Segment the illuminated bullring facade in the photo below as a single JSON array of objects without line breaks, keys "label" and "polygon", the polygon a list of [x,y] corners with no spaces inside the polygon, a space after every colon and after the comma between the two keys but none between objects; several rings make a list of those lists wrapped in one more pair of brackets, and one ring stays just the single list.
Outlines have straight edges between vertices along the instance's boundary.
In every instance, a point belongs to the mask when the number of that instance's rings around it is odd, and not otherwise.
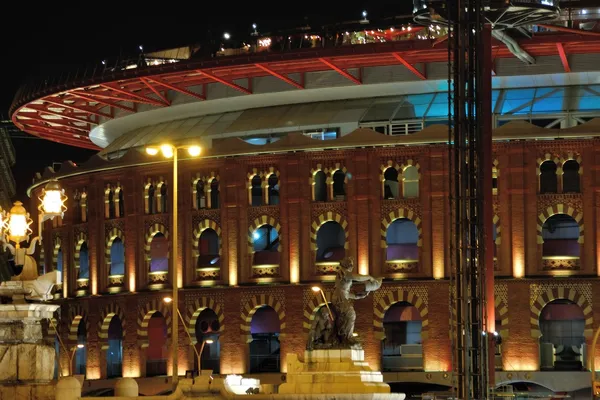
[{"label": "illuminated bullring facade", "polygon": [[[174,265],[180,290],[178,307],[186,324],[179,327],[179,374],[198,368],[192,345],[204,348],[201,367],[223,374],[261,374],[263,383],[280,384],[285,378],[287,353],[303,353],[310,325],[324,301],[310,289],[317,283],[329,298],[339,261],[346,256],[354,257],[357,273],[385,277],[381,291],[357,303],[356,333],[363,344],[367,361],[391,382],[451,385],[451,358],[449,294],[448,107],[442,53],[422,41],[403,40],[329,54],[298,53],[306,62],[273,59],[263,54],[223,59],[221,66],[178,63],[177,73],[148,69],[119,80],[83,85],[16,102],[12,118],[24,129],[47,138],[85,147],[103,147],[99,154],[80,166],[64,162],[59,171],[46,170],[29,190],[35,200],[47,179],[58,178],[69,196],[65,218],[45,222],[39,268],[62,271],[63,282],[55,297],[61,306],[57,333],[70,344],[86,344],[75,356],[73,369],[90,380],[89,388],[111,384],[103,380],[122,376],[139,378],[168,375],[171,368],[169,352],[173,307],[162,300],[171,293]],[[600,103],[599,37],[545,34],[520,43],[539,63],[527,69],[498,43],[492,103],[494,114],[493,179],[496,363],[496,385],[528,382],[567,393],[589,387],[588,359],[592,356],[591,337],[599,325],[600,289],[599,199]],[[201,158],[180,157],[178,181],[178,232],[171,231],[172,163],[145,154],[144,148],[165,142],[199,144],[203,147]],[[172,234],[179,238],[178,259],[170,258]],[[69,360],[61,353],[61,367],[66,373]],[[568,50],[565,64],[556,42]]]},{"label": "illuminated bullring facade", "polygon": [[[180,304],[187,326],[183,326],[198,343],[205,334],[217,335],[219,370],[223,373],[251,373],[253,317],[260,307],[271,306],[276,323],[265,323],[278,337],[281,372],[285,372],[285,353],[302,351],[312,318],[322,303],[311,290],[311,283],[321,281],[328,296],[338,261],[346,255],[356,259],[359,273],[385,276],[383,291],[355,305],[359,308],[357,330],[372,364],[390,371],[393,380],[436,380],[418,372],[448,371],[451,363],[448,320],[447,149],[443,143],[447,127],[433,126],[411,136],[390,137],[364,128],[332,141],[318,141],[294,133],[262,149],[233,138],[210,150],[215,157],[180,161],[180,259],[183,282]],[[579,345],[586,343],[596,325],[593,312],[597,290],[598,248],[596,241],[595,159],[600,151],[594,132],[600,131],[597,119],[574,128],[544,132],[525,122],[512,122],[496,130],[495,137],[535,131],[538,139],[574,135],[577,139],[494,142],[496,193],[494,203],[497,332],[502,336],[497,367],[504,371],[536,371],[555,368],[556,357],[551,349],[549,359],[539,351],[552,342],[539,342],[546,325],[545,308],[556,303],[554,312],[580,312],[572,325],[580,330]],[[107,368],[111,325],[122,342],[122,376],[147,376],[150,331],[154,319],[164,318],[164,328],[170,327],[171,310],[161,299],[168,294],[170,192],[168,188],[169,163],[149,164],[150,158],[137,150],[118,160],[94,167],[62,165],[62,182],[72,200],[64,219],[46,227],[42,263],[46,270],[63,270],[61,330],[73,342],[85,340],[87,351],[85,371],[89,380],[117,376]],[[180,371],[194,369],[194,357],[187,340],[180,344]],[[233,145],[264,154],[225,156]],[[405,343],[392,347],[385,344],[394,328]],[[288,152],[286,143],[311,147],[311,151]],[[412,358],[398,360],[402,346],[415,353]],[[423,139],[434,144],[405,145]],[[164,373],[168,371],[168,357],[163,353]],[[399,321],[387,321],[395,315]]]}]

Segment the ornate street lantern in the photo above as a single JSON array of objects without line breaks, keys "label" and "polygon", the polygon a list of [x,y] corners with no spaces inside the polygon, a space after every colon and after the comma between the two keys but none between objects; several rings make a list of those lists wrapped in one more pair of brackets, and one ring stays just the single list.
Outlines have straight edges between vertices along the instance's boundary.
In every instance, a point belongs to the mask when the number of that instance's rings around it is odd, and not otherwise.
[{"label": "ornate street lantern", "polygon": [[44,220],[53,218],[58,216],[63,217],[64,213],[67,209],[65,203],[68,198],[57,180],[50,180],[42,190],[42,195],[40,198],[39,196],[40,204],[38,208]]},{"label": "ornate street lantern", "polygon": [[22,241],[28,240],[28,239],[32,232],[30,226],[33,222],[30,217],[29,213],[25,209],[20,201],[16,201],[10,211],[8,217],[5,228],[8,239],[16,244],[16,247],[19,248]]}]

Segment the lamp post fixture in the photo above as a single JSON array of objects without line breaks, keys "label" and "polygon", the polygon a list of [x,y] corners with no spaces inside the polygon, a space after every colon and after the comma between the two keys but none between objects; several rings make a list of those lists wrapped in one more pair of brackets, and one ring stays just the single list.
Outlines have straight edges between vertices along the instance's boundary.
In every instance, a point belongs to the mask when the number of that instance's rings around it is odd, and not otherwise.
[{"label": "lamp post fixture", "polygon": [[78,350],[82,349],[86,346],[83,344],[77,344],[77,345],[72,347],[71,350],[69,366],[69,375],[72,376],[73,376],[73,361],[75,354]]},{"label": "lamp post fixture", "polygon": [[325,295],[321,287],[317,286],[313,286],[312,289],[313,292],[320,292],[321,295],[326,306],[328,310],[331,321],[334,321],[334,318]]},{"label": "lamp post fixture", "polygon": [[[169,144],[163,144],[158,147],[146,147],[146,153],[151,156],[157,155],[160,151],[165,158],[173,160],[172,193],[173,193],[171,218],[172,216],[171,249],[172,260],[171,267],[172,300],[174,303],[174,307],[177,308],[178,300],[178,280],[177,282],[178,262],[178,199],[178,149],[187,149],[190,157],[197,157],[201,154],[201,149],[198,145],[176,146]],[[172,318],[172,384],[176,387],[178,380],[178,318]]]},{"label": "lamp post fixture", "polygon": [[[28,240],[32,233],[31,225],[33,222],[24,206],[22,202],[18,201],[14,202],[12,207],[8,213],[0,209],[0,241],[4,242],[9,248],[15,259],[15,265],[25,265],[26,256],[31,256],[35,249],[35,241],[42,243],[42,232],[43,222],[58,216],[62,217],[67,209],[65,203],[67,197],[57,180],[50,180],[42,190],[42,194],[39,198],[40,204],[38,207],[38,235],[31,241],[31,245],[26,249],[21,249],[21,243]],[[34,271],[25,271],[24,267],[24,274],[23,278],[27,279],[37,277],[37,269],[33,277],[29,274]],[[9,243],[14,242],[14,247]]]},{"label": "lamp post fixture", "polygon": [[[201,355],[203,351],[205,344],[210,344],[214,343],[212,339],[207,339],[203,340],[201,346],[200,351],[197,350],[193,340],[187,328],[185,331],[187,334],[191,345],[195,353],[197,359],[198,371],[198,375],[200,375],[201,367]],[[176,303],[174,303],[172,297],[166,297],[162,300],[168,304],[173,303],[173,308],[175,309],[178,316],[185,329],[186,325],[185,322]]]}]

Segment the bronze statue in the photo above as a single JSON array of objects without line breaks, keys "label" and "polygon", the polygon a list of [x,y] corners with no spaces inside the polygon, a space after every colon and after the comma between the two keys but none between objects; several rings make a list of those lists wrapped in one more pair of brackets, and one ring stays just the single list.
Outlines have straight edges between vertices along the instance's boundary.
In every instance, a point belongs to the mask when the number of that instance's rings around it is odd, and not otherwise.
[{"label": "bronze statue", "polygon": [[[331,320],[331,317],[325,307],[320,310],[316,318],[310,333],[307,349],[320,348],[360,348],[361,346],[354,336],[354,326],[356,317],[356,313],[353,306],[353,300],[358,300],[366,298],[370,292],[379,289],[382,283],[382,278],[376,278],[366,275],[353,274],[354,262],[352,258],[344,258],[340,263],[340,267],[337,273],[332,300],[332,306],[334,313],[333,321],[329,323],[333,327],[333,332],[329,332],[328,323],[324,319]],[[364,291],[353,293],[351,287],[354,282],[360,282],[364,284]]]}]

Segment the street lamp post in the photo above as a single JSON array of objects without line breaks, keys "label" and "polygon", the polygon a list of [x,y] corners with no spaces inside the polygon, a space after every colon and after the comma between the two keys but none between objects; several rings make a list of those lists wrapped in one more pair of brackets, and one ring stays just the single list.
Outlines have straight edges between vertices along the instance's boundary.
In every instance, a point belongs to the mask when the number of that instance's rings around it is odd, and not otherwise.
[{"label": "street lamp post", "polygon": [[[152,156],[157,155],[160,149],[164,157],[173,159],[173,169],[172,184],[173,192],[171,222],[172,226],[171,239],[171,253],[172,257],[171,270],[172,300],[176,309],[178,309],[178,287],[177,274],[178,270],[177,266],[178,252],[178,149],[187,149],[190,157],[198,157],[201,151],[200,147],[195,145],[183,146],[175,146],[168,144],[162,144],[159,148],[153,147],[146,147],[146,153]],[[176,387],[178,380],[178,318],[172,318],[172,384]]]},{"label": "street lamp post", "polygon": [[320,293],[322,296],[324,302],[328,310],[331,321],[334,321],[334,318],[325,295],[323,291],[320,287],[316,286],[313,286],[312,289],[313,292],[320,292]]},{"label": "street lamp post", "polygon": [[[210,344],[214,343],[212,339],[207,339],[203,340],[201,346],[200,351],[197,350],[193,340],[187,328],[185,331],[187,334],[191,345],[195,353],[197,359],[198,371],[198,375],[200,375],[201,367],[201,355],[203,351],[205,344]],[[165,297],[163,300],[166,304],[173,303],[173,308],[175,309],[178,316],[181,322],[184,327],[186,326],[185,322],[181,314],[179,309],[171,297]]]},{"label": "street lamp post", "polygon": [[72,347],[71,350],[69,366],[69,375],[72,376],[73,376],[73,361],[75,354],[78,350],[82,349],[85,347],[84,344],[77,344],[77,345]]}]

